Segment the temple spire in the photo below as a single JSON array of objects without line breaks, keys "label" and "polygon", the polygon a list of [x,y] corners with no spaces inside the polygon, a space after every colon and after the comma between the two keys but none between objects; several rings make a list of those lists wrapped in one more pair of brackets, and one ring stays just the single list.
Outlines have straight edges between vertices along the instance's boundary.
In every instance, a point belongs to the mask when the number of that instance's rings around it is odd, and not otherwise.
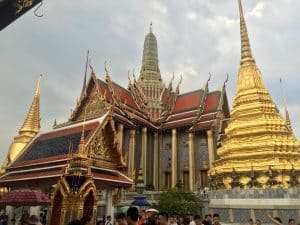
[{"label": "temple spire", "polygon": [[247,28],[244,16],[243,9],[242,5],[241,0],[238,0],[239,5],[240,19],[240,27],[241,45],[241,63],[240,61],[241,66],[242,66],[249,63],[255,63],[255,61],[252,55],[250,43],[248,35]]},{"label": "temple spire", "polygon": [[20,130],[19,129],[19,134],[26,133],[31,133],[35,134],[39,132],[40,128],[40,87],[42,75],[40,75],[39,79],[35,93],[34,98],[26,118]]},{"label": "temple spire", "polygon": [[287,102],[286,100],[284,88],[283,83],[281,77],[280,79],[281,91],[283,104],[284,106],[285,113],[285,117],[286,125],[290,132],[293,133],[293,131],[290,118],[287,106]]},{"label": "temple spire", "polygon": [[158,63],[158,55],[157,40],[155,36],[152,32],[152,23],[150,23],[150,28],[149,32],[146,36],[144,41],[143,56],[142,65],[140,73],[139,81],[153,81],[153,80],[157,81],[157,80],[161,81],[161,76]]},{"label": "temple spire", "polygon": [[84,77],[82,90],[81,95],[82,97],[84,93],[85,93],[86,85],[87,76],[87,72],[89,61],[89,49],[87,52],[86,64],[85,67],[85,72]]}]

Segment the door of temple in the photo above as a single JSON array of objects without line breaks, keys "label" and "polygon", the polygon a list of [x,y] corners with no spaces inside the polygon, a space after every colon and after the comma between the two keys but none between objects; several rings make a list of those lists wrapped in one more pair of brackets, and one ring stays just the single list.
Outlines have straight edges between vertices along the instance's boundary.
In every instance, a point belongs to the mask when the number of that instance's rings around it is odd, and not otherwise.
[{"label": "door of temple", "polygon": [[50,225],[56,225],[60,224],[61,214],[62,207],[62,203],[63,197],[60,191],[61,190],[58,190],[54,198],[52,209],[52,213],[50,223]]},{"label": "door of temple", "polygon": [[94,200],[94,197],[92,189],[86,197],[84,202],[83,213],[83,217],[87,217],[88,216],[92,217],[93,215],[93,210],[95,198]]}]

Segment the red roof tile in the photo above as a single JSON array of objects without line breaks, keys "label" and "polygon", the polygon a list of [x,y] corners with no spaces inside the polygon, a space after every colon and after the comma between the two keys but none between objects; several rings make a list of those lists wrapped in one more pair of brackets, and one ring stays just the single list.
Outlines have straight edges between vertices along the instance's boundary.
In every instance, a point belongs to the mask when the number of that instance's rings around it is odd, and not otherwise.
[{"label": "red roof tile", "polygon": [[184,111],[192,109],[198,107],[200,103],[201,99],[203,95],[203,90],[199,90],[192,92],[188,93],[178,96],[175,102],[173,112]]},{"label": "red roof tile", "polygon": [[204,111],[216,110],[218,106],[221,94],[221,92],[219,91],[215,91],[217,92],[212,92],[207,94],[207,97],[205,102]]},{"label": "red roof tile", "polygon": [[126,89],[113,82],[112,81],[113,87],[113,88],[115,92],[120,98],[123,103],[127,102],[126,103],[126,105],[127,105],[136,109],[137,111],[138,109],[138,108],[133,98],[133,97],[130,92]]}]

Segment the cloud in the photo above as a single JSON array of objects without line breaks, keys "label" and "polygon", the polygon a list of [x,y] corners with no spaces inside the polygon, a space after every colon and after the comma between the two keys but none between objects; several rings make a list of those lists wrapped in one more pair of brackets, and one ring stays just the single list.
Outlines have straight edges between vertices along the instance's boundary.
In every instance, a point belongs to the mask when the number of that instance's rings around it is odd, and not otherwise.
[{"label": "cloud", "polygon": [[[80,94],[83,77],[86,52],[90,48],[93,66],[100,78],[104,77],[103,64],[106,60],[112,79],[127,87],[127,71],[134,68],[137,74],[140,69],[144,38],[149,29],[149,23],[153,21],[153,31],[158,41],[159,63],[163,79],[167,83],[174,71],[176,76],[183,75],[182,92],[191,91],[203,87],[210,71],[213,75],[209,85],[211,90],[220,88],[228,72],[230,78],[226,89],[231,103],[235,93],[236,77],[240,55],[239,22],[238,7],[236,1],[228,0],[147,1],[133,0],[124,1],[94,0],[65,1],[55,0],[45,2],[43,8],[44,17],[38,18],[30,11],[1,32],[0,41],[0,59],[1,63],[0,90],[0,145],[3,159],[13,138],[16,134],[25,117],[33,96],[39,73],[45,74],[42,81],[41,104],[42,130],[50,129],[55,118],[60,122],[66,121]],[[300,47],[298,39],[300,32],[297,28],[300,20],[300,2],[296,0],[286,0],[284,4],[279,0],[254,0],[243,2],[253,54],[261,71],[266,85],[276,103],[281,107],[279,77],[282,77],[286,86],[286,92],[291,118],[296,135],[300,137],[300,122],[299,83]]]}]

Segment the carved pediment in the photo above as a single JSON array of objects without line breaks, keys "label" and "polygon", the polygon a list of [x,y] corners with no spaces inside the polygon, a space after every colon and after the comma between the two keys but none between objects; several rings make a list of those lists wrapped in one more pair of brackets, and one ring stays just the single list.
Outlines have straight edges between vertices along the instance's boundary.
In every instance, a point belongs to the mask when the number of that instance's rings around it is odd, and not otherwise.
[{"label": "carved pediment", "polygon": [[104,94],[100,94],[97,88],[94,83],[93,83],[91,87],[89,87],[86,95],[84,98],[77,107],[73,119],[72,117],[72,121],[83,120],[83,119],[86,113],[86,118],[93,118],[100,117],[105,114],[108,110],[108,104],[105,99],[105,95]]},{"label": "carved pediment", "polygon": [[94,161],[98,166],[112,168],[120,167],[124,166],[123,162],[123,158],[119,149],[119,145],[117,139],[117,135],[115,130],[113,121],[110,118],[108,121],[104,122],[102,126],[96,133],[87,146],[87,151],[89,155]]}]

